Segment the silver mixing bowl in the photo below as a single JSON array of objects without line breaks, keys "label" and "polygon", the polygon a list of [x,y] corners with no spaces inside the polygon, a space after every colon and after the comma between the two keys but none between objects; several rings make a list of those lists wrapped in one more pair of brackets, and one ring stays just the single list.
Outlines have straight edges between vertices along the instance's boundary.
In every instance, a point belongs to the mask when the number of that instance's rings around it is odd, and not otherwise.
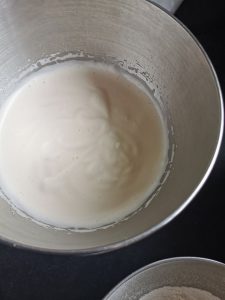
[{"label": "silver mixing bowl", "polygon": [[212,260],[201,258],[182,257],[178,258],[173,258],[160,261],[154,263],[144,267],[129,276],[113,289],[103,300],[138,300],[143,296],[151,292],[152,290],[166,286],[183,286],[196,288],[207,291],[223,300],[225,299],[225,265],[221,263]]},{"label": "silver mixing bowl", "polygon": [[51,0],[0,0],[0,104],[2,104],[21,78],[29,73],[30,66],[41,60],[36,66],[37,69],[48,63],[53,63],[68,59],[89,59],[116,64],[142,78],[153,92],[169,124],[171,141],[170,156],[172,162],[168,164],[169,176],[164,175],[164,183],[149,205],[130,218],[109,228],[92,232],[75,232],[43,227],[13,212],[9,204],[4,200],[3,192],[0,198],[0,236],[2,240],[11,243],[15,246],[22,246],[38,250],[63,253],[98,253],[115,249],[128,245],[145,237],[165,225],[187,206],[205,182],[215,162],[221,142],[223,123],[222,95],[215,72],[205,52],[188,30],[177,20],[158,6],[143,0],[68,0],[51,2]]}]

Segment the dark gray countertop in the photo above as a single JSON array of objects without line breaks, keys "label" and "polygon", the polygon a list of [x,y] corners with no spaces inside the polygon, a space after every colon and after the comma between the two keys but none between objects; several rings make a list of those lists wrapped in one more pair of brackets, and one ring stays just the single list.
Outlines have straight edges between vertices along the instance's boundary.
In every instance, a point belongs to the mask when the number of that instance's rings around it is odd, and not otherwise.
[{"label": "dark gray countertop", "polygon": [[[191,204],[176,219],[152,236],[138,243],[115,252],[97,256],[82,257],[42,254],[24,250],[16,249],[0,243],[0,300],[29,299],[55,300],[59,299],[94,300],[100,299],[114,286],[127,275],[139,268],[151,262],[168,257],[181,256],[200,256],[218,260],[225,263],[225,145],[224,141],[214,170],[203,188]],[[177,17],[196,35],[206,50],[214,65],[219,77],[223,91],[225,93],[225,34],[223,30],[225,23],[225,1],[196,0],[185,0],[177,13]]]}]

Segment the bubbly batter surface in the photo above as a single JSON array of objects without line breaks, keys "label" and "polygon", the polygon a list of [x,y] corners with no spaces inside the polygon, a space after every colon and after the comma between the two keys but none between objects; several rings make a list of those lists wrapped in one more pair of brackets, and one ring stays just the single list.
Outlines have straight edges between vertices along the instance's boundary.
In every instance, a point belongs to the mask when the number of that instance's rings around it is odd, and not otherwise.
[{"label": "bubbly batter surface", "polygon": [[45,223],[59,227],[93,228],[115,222],[123,218],[137,209],[157,186],[167,164],[168,143],[167,130],[160,112],[153,100],[127,76],[111,67],[102,64],[86,63],[74,63],[70,62],[47,67],[33,75],[11,96],[1,113],[0,126],[0,179],[2,188],[10,200],[16,207],[35,219]]}]

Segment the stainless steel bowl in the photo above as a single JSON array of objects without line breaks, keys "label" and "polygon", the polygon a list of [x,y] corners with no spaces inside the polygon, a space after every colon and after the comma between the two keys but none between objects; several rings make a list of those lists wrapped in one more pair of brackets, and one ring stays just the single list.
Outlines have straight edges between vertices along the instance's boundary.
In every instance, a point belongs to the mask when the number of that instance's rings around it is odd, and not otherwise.
[{"label": "stainless steel bowl", "polygon": [[223,125],[222,95],[215,72],[205,52],[196,40],[180,22],[157,6],[144,0],[73,0],[55,1],[53,6],[52,0],[0,0],[0,104],[2,105],[19,78],[26,75],[30,66],[41,59],[37,67],[73,56],[77,59],[94,59],[116,64],[145,79],[148,86],[154,93],[166,116],[173,126],[170,132],[175,144],[175,152],[169,176],[151,202],[149,206],[127,220],[107,229],[90,232],[77,232],[58,230],[43,227],[14,213],[3,197],[0,201],[0,238],[16,246],[22,246],[37,250],[64,253],[97,253],[111,250],[128,245],[145,237],[165,225],[187,206],[205,182],[215,162],[221,142]]},{"label": "stainless steel bowl", "polygon": [[144,267],[132,274],[115,287],[103,300],[139,300],[141,297],[155,289],[166,286],[176,286],[180,287],[183,286],[201,289],[209,292],[215,296],[219,297],[221,300],[225,299],[225,265],[221,263],[212,260],[201,258],[182,257],[178,258],[173,258],[160,261],[154,263]]}]

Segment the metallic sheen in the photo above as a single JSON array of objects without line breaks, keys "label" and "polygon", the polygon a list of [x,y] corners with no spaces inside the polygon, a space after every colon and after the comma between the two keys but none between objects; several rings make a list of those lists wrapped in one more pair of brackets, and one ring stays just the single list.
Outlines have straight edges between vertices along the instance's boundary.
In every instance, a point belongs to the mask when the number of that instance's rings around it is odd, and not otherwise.
[{"label": "metallic sheen", "polygon": [[138,300],[143,296],[151,292],[152,290],[166,286],[181,286],[191,287],[204,290],[212,294],[220,299],[225,299],[225,265],[221,263],[208,259],[191,257],[182,257],[178,258],[172,258],[156,262],[147,266],[146,266],[132,274],[126,278],[113,289],[103,300]]},{"label": "metallic sheen", "polygon": [[2,105],[13,87],[13,83],[20,73],[29,65],[52,54],[82,51],[97,57],[124,63],[131,65],[134,70],[142,67],[143,73],[148,79],[148,84],[154,91],[165,110],[172,120],[174,136],[176,147],[170,174],[159,192],[154,198],[149,206],[127,220],[107,229],[93,232],[68,232],[43,227],[14,213],[6,201],[0,199],[0,235],[1,239],[14,245],[44,251],[63,253],[69,252],[83,254],[104,252],[124,247],[149,235],[166,224],[187,206],[205,182],[215,162],[222,139],[223,121],[222,95],[215,72],[205,52],[196,40],[181,23],[158,6],[143,0],[74,0],[54,1],[54,6],[51,0],[0,0],[0,104]]}]

